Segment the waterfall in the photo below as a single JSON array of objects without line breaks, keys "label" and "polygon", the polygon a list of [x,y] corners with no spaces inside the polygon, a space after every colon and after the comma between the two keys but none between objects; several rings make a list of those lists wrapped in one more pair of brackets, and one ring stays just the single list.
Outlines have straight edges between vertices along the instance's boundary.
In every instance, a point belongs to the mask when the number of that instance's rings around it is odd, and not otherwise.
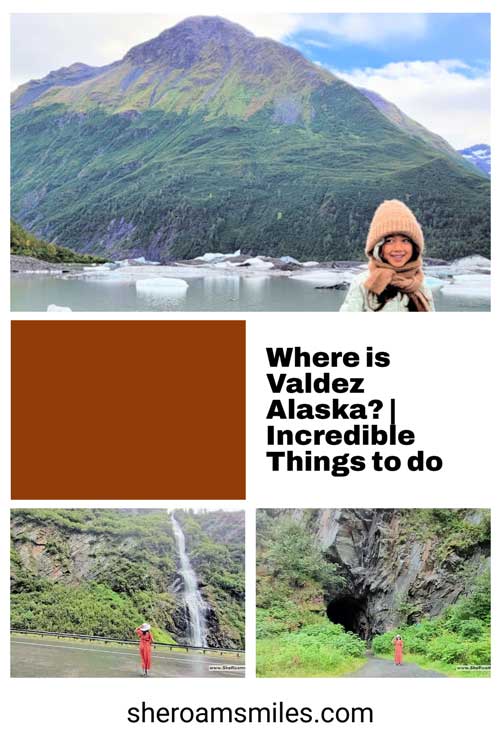
[{"label": "waterfall", "polygon": [[183,596],[185,609],[189,625],[189,643],[194,646],[207,646],[205,617],[206,605],[203,600],[199,591],[197,577],[191,565],[185,546],[184,532],[172,513],[171,519],[181,567],[180,571],[184,584]]}]

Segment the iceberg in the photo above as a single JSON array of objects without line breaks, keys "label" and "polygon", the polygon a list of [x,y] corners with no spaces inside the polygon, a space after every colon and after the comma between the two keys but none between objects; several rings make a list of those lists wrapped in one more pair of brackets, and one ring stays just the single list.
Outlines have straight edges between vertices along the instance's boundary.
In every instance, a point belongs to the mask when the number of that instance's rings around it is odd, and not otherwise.
[{"label": "iceberg", "polygon": [[83,279],[88,282],[95,282],[101,284],[118,284],[129,283],[133,280],[130,274],[125,275],[117,273],[116,271],[112,273],[94,274],[90,273],[86,273],[83,275]]},{"label": "iceberg", "polygon": [[255,269],[261,269],[259,270],[269,269],[274,267],[273,263],[269,261],[265,261],[260,257],[253,257],[248,259],[241,263],[236,265],[241,268],[244,267],[251,267]]},{"label": "iceberg", "polygon": [[212,253],[208,252],[201,256],[194,258],[195,261],[212,262],[218,260],[226,259],[240,256],[241,252],[239,249],[237,252],[231,253],[223,254],[225,253]]},{"label": "iceberg", "polygon": [[338,271],[323,269],[317,269],[319,270],[296,273],[290,276],[290,279],[313,284],[317,286],[331,286],[345,283],[350,284],[355,275],[352,271]]},{"label": "iceberg", "polygon": [[485,273],[489,273],[491,269],[491,260],[481,255],[474,255],[459,259],[453,262],[450,267],[450,270],[453,275],[462,273],[469,274],[474,272]]},{"label": "iceberg", "polygon": [[151,261],[146,259],[145,256],[140,256],[142,257],[134,258],[130,259],[129,264],[134,265],[160,265],[159,261]]},{"label": "iceberg", "polygon": [[306,261],[301,264],[304,268],[308,267],[312,267],[320,265],[318,261]]},{"label": "iceberg", "polygon": [[291,263],[299,265],[301,265],[300,261],[291,256],[282,256],[279,260],[285,263]]},{"label": "iceberg", "polygon": [[441,294],[452,297],[454,296],[481,299],[490,299],[491,293],[490,274],[459,274],[454,276],[451,282],[442,288]]},{"label": "iceberg", "polygon": [[70,307],[55,305],[57,304],[49,304],[47,308],[47,312],[52,312],[61,313],[72,312],[72,310]]}]

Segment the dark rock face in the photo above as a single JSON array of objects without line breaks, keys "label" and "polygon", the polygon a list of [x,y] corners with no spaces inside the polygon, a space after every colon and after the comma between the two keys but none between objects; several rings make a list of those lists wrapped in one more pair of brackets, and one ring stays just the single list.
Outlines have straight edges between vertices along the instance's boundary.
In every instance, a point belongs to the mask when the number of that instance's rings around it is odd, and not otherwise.
[{"label": "dark rock face", "polygon": [[[464,576],[464,558],[453,552],[442,557],[438,554],[436,538],[420,539],[406,532],[399,510],[359,509],[337,510],[317,510],[314,518],[309,521],[312,530],[327,558],[338,565],[346,583],[341,589],[325,590],[325,610],[329,619],[369,640],[375,635],[424,616],[436,616],[467,591],[468,580],[489,566],[489,550],[480,545],[467,551],[467,565],[470,576]],[[482,518],[482,511],[471,512],[467,522],[480,525]],[[305,518],[304,511],[298,510],[293,513],[298,520]]]},{"label": "dark rock face", "polygon": [[166,30],[153,39],[131,48],[125,56],[124,60],[135,65],[145,65],[157,62],[176,68],[188,69],[201,60],[205,45],[211,43],[219,49],[223,49],[227,42],[227,36],[229,32],[233,44],[244,42],[253,36],[242,27],[219,17],[204,17],[200,16],[188,18],[175,26]]},{"label": "dark rock face", "polygon": [[[75,531],[48,523],[14,516],[11,525],[12,545],[24,569],[43,581],[58,582],[75,587],[93,581],[98,581],[103,569],[118,560],[137,560],[143,558],[144,541],[140,534],[118,535],[104,531]],[[149,592],[156,598],[155,615],[158,624],[174,636],[177,643],[190,644],[190,628],[183,595],[183,579],[178,570],[165,574],[156,562],[148,565],[148,572],[159,579],[155,591]],[[241,648],[243,639],[235,634],[234,629],[228,630],[220,614],[222,605],[217,602],[217,591],[207,585],[201,573],[197,571],[201,594],[206,604],[207,643],[212,647]],[[242,544],[241,533],[236,524],[217,533],[219,543],[227,539],[227,544]],[[172,536],[171,550],[155,550],[159,560],[163,555],[175,560],[175,544]],[[244,609],[244,595],[240,603],[236,593],[229,605]]]}]

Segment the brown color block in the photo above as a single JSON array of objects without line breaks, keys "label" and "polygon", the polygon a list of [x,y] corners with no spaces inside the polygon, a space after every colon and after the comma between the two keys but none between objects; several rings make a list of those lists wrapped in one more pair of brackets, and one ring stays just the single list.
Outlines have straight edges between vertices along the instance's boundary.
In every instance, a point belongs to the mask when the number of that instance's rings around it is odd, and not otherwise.
[{"label": "brown color block", "polygon": [[240,499],[245,497],[245,321],[21,321],[12,321],[12,499],[24,499]]}]

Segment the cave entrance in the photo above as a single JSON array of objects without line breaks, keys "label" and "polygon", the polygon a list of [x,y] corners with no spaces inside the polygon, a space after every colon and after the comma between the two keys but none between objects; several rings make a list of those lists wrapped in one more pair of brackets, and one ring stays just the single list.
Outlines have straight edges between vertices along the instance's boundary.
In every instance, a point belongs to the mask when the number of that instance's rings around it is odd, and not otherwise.
[{"label": "cave entrance", "polygon": [[327,606],[326,614],[331,622],[342,625],[346,630],[354,633],[366,640],[370,634],[370,629],[368,619],[366,613],[366,602],[364,598],[357,598],[351,595],[347,595],[336,599],[330,602]]}]

